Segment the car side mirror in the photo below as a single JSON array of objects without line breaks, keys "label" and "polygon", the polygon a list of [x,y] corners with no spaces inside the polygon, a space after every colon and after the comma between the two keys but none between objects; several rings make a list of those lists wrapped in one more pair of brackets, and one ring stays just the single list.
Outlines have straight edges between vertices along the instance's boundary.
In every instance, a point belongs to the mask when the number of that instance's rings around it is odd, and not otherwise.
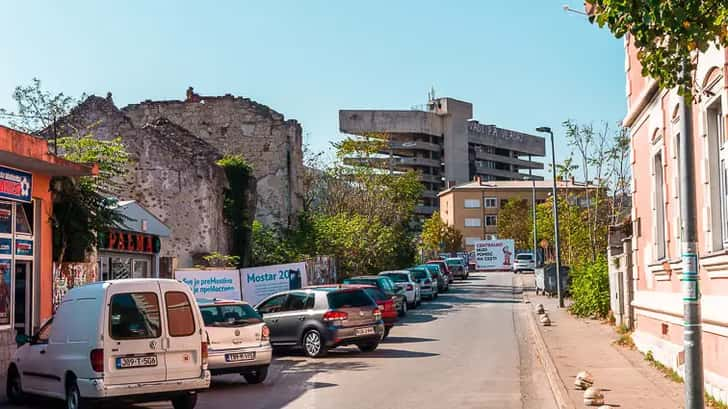
[{"label": "car side mirror", "polygon": [[17,334],[15,338],[16,343],[19,347],[20,346],[30,342],[32,338],[27,335],[23,334]]}]

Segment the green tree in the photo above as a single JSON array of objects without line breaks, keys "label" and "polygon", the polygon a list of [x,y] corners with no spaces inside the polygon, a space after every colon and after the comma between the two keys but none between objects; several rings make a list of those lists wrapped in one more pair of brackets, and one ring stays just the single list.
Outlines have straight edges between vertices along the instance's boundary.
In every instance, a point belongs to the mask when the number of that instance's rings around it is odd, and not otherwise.
[{"label": "green tree", "polygon": [[53,212],[52,221],[54,230],[53,247],[54,259],[59,262],[69,259],[73,261],[84,261],[86,252],[95,246],[97,234],[119,225],[125,220],[116,209],[117,200],[113,196],[114,188],[120,177],[125,173],[129,157],[119,137],[109,141],[99,141],[92,137],[93,129],[64,127],[65,135],[55,135],[55,119],[68,115],[80,100],[59,93],[55,95],[42,89],[40,80],[34,79],[28,86],[17,86],[12,96],[17,105],[17,112],[12,112],[2,109],[0,115],[10,118],[8,122],[11,126],[28,133],[36,134],[43,132],[58,137],[56,143],[59,154],[70,161],[98,165],[99,172],[97,176],[77,178],[54,177],[51,182],[53,193]]},{"label": "green tree", "polygon": [[[642,66],[642,75],[654,78],[663,89],[670,89],[677,85],[681,94],[689,96],[694,88],[692,74],[696,63],[691,54],[696,50],[705,52],[712,44],[716,46],[728,46],[728,3],[724,0],[647,1],[601,0],[587,0],[587,7],[592,20],[602,27],[606,26],[618,39],[630,32],[639,51],[637,56]],[[689,67],[682,76],[680,67]]]},{"label": "green tree", "polygon": [[250,265],[251,233],[252,225],[251,209],[254,210],[255,203],[251,203],[250,192],[255,180],[252,176],[252,168],[241,155],[228,155],[217,161],[217,165],[221,166],[224,170],[227,178],[229,187],[225,189],[225,196],[223,213],[227,222],[232,226],[232,254],[237,257],[241,267]]},{"label": "green tree", "polygon": [[461,232],[455,228],[444,223],[439,212],[435,212],[432,216],[424,221],[421,236],[421,248],[428,253],[437,253],[441,251],[450,252],[454,252],[462,250],[463,246],[463,237]]},{"label": "green tree", "polygon": [[524,199],[521,200],[513,199],[507,201],[504,207],[499,210],[497,221],[497,227],[498,237],[505,238],[510,238],[514,240],[517,249],[523,249],[532,247],[533,226],[532,221],[533,220],[530,202]]}]

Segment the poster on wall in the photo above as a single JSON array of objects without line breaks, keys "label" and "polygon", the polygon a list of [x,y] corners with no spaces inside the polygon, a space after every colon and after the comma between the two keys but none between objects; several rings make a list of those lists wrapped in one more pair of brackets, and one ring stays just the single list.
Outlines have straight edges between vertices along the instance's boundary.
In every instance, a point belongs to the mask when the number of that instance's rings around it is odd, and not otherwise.
[{"label": "poster on wall", "polygon": [[213,298],[235,300],[241,300],[240,275],[240,270],[212,270],[191,269],[175,271],[175,279],[187,284],[192,290],[195,297],[212,299]]},{"label": "poster on wall", "polygon": [[248,268],[240,270],[240,277],[242,288],[243,299],[249,303],[254,305],[270,295],[291,289],[296,289],[304,287],[308,285],[308,280],[306,272],[306,262],[296,263]]},{"label": "poster on wall", "polygon": [[0,259],[0,325],[10,325],[11,293],[11,260],[7,259]]},{"label": "poster on wall", "polygon": [[32,174],[30,173],[10,168],[0,166],[0,198],[5,198],[18,201],[31,202],[32,182]]},{"label": "poster on wall", "polygon": [[53,283],[52,308],[54,313],[65,295],[70,289],[94,282],[98,280],[98,263],[69,263],[60,264],[53,263]]},{"label": "poster on wall", "polygon": [[513,261],[514,240],[510,239],[504,239],[502,240],[494,240],[478,241],[474,243],[475,250],[476,268],[479,270],[511,270]]}]

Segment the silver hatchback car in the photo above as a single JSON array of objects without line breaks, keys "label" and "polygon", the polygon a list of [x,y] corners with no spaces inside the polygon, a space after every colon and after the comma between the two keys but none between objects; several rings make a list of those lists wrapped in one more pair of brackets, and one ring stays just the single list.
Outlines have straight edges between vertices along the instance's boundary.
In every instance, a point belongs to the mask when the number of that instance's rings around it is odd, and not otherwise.
[{"label": "silver hatchback car", "polygon": [[260,315],[249,305],[243,301],[211,299],[198,299],[198,303],[205,325],[209,340],[208,359],[208,367],[212,375],[239,373],[251,384],[261,383],[266,379],[272,358],[272,348],[270,342],[270,331]]},{"label": "silver hatchback car", "polygon": [[385,328],[381,313],[375,301],[360,288],[323,287],[287,291],[273,295],[260,302],[256,307],[271,330],[271,342],[274,348],[301,348],[310,357],[324,356],[329,349],[342,345],[355,345],[363,352],[375,351],[384,335]]}]

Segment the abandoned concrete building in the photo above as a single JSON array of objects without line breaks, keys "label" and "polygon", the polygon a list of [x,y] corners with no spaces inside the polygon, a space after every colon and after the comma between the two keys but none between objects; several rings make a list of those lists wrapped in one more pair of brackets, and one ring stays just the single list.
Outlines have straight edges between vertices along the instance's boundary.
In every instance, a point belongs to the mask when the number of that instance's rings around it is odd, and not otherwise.
[{"label": "abandoned concrete building", "polygon": [[255,179],[255,218],[265,224],[274,227],[287,227],[293,223],[301,205],[302,129],[297,121],[285,119],[283,115],[250,99],[231,96],[199,96],[189,87],[184,101],[147,101],[122,108],[116,107],[109,93],[106,98],[90,96],[60,122],[90,128],[95,138],[106,140],[119,136],[131,157],[129,171],[117,191],[118,197],[137,201],[171,229],[170,237],[162,239],[160,256],[175,258],[177,267],[191,267],[199,255],[214,252],[230,254],[229,228],[223,218],[224,189],[228,186],[224,170],[214,163],[224,155],[241,154],[252,166]]}]

